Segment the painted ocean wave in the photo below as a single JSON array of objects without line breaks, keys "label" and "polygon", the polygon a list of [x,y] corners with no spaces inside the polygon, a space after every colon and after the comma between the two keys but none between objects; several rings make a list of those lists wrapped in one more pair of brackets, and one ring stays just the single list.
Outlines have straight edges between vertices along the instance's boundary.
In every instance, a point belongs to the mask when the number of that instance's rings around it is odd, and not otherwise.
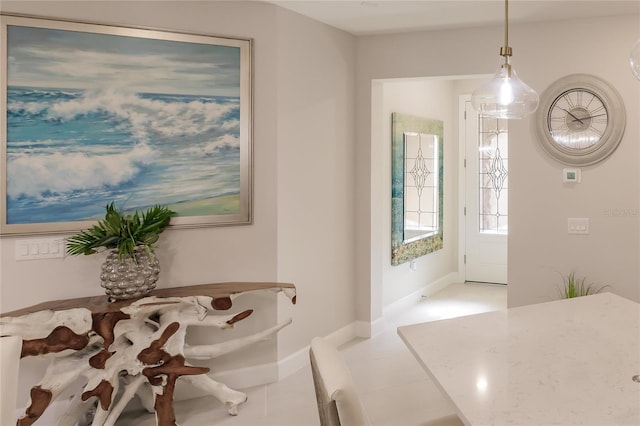
[{"label": "painted ocean wave", "polygon": [[32,223],[83,220],[101,215],[106,204],[112,200],[126,203],[127,208],[141,208],[158,203],[165,204],[202,200],[226,194],[239,194],[240,188],[239,98],[227,97],[132,93],[119,89],[86,90],[10,87],[8,91],[7,138],[7,223]]},{"label": "painted ocean wave", "polygon": [[8,159],[8,166],[11,178],[8,182],[7,189],[8,194],[11,198],[30,197],[41,200],[55,194],[63,194],[75,191],[117,186],[125,182],[130,181],[146,166],[152,164],[154,155],[150,147],[144,144],[137,144],[128,152],[117,154],[100,154],[88,156],[77,152],[50,152],[56,149],[47,150],[43,153],[36,150],[27,153],[9,154]]}]

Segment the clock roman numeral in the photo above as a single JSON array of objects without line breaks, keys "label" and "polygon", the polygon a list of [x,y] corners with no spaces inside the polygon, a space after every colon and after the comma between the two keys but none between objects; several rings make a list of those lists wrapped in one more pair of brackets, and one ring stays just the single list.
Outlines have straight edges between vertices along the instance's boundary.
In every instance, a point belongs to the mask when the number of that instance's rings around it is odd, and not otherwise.
[{"label": "clock roman numeral", "polygon": [[597,128],[592,125],[589,128],[590,131],[596,133],[601,136],[604,132],[601,130]]},{"label": "clock roman numeral", "polygon": [[575,105],[572,100],[570,94],[571,93],[568,93],[564,95],[563,98],[568,105],[570,109],[571,108],[575,107]]}]

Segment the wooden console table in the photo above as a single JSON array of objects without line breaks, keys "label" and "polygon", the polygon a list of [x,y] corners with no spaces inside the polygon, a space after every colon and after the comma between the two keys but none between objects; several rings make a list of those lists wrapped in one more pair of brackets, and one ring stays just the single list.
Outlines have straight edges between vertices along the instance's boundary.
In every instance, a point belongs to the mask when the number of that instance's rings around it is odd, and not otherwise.
[{"label": "wooden console table", "polygon": [[51,355],[53,359],[41,381],[30,390],[30,402],[23,416],[16,422],[20,426],[30,426],[42,415],[50,403],[82,375],[87,381],[82,390],[76,394],[60,423],[71,424],[90,408],[89,401],[99,401],[92,425],[113,425],[129,401],[137,394],[145,407],[151,412],[155,411],[158,426],[177,425],[172,402],[176,381],[180,377],[187,382],[209,393],[224,403],[229,413],[236,416],[240,404],[246,401],[246,394],[231,389],[207,376],[209,369],[190,365],[185,359],[209,359],[238,350],[275,334],[282,328],[291,323],[291,319],[249,336],[210,345],[188,346],[185,342],[187,326],[206,326],[224,329],[251,315],[252,309],[225,315],[211,315],[212,311],[231,309],[233,299],[244,293],[261,290],[281,291],[296,304],[295,285],[287,283],[232,282],[153,290],[148,297],[110,302],[107,296],[89,297],[48,302],[0,315],[0,336],[10,335],[23,337],[21,357]]}]

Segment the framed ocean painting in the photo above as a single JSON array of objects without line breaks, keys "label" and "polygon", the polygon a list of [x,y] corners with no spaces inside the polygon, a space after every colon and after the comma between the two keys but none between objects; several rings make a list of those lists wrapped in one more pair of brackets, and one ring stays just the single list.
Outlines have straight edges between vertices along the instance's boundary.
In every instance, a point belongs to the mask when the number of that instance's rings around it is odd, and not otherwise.
[{"label": "framed ocean painting", "polygon": [[146,209],[156,204],[166,205],[177,212],[171,226],[192,227],[252,223],[252,43],[250,39],[218,37],[151,29],[121,27],[0,14],[1,45],[0,74],[1,86],[0,231],[1,235],[59,233],[85,229],[104,216],[105,206],[113,201],[123,211]]}]

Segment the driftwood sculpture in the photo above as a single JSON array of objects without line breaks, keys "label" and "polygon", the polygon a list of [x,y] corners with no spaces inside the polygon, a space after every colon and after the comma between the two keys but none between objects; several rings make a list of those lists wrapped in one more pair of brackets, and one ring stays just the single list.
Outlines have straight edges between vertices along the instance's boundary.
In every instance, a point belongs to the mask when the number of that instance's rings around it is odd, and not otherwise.
[{"label": "driftwood sculpture", "polygon": [[144,405],[150,412],[155,411],[158,426],[176,425],[173,404],[175,384],[179,378],[211,394],[223,403],[231,415],[237,415],[239,405],[246,401],[246,395],[212,379],[207,374],[210,369],[191,365],[185,359],[209,359],[238,350],[258,341],[268,338],[290,323],[291,319],[253,335],[210,345],[189,346],[185,342],[187,326],[197,326],[227,329],[252,314],[252,309],[226,315],[212,314],[213,311],[230,309],[234,298],[249,291],[270,289],[283,292],[295,303],[295,288],[292,284],[272,283],[222,283],[169,289],[155,290],[152,296],[134,300],[109,303],[105,297],[87,298],[45,303],[23,310],[4,314],[0,320],[0,334],[21,336],[23,340],[22,357],[48,355],[54,357],[42,380],[31,389],[30,402],[23,415],[16,424],[26,426],[34,423],[63,391],[83,377],[86,383],[81,391],[75,395],[70,407],[59,421],[60,425],[73,425],[97,398],[98,404],[92,425],[113,425],[131,399],[137,394]]}]

